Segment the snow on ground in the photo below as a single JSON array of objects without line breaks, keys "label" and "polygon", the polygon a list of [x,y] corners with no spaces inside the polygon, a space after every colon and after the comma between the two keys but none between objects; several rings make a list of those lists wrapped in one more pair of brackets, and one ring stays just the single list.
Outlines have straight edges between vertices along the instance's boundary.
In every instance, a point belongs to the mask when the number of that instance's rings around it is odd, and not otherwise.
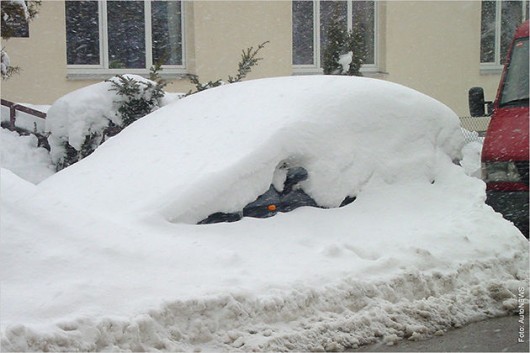
[{"label": "snow on ground", "polygon": [[[1,177],[2,210],[0,260],[2,349],[8,351],[49,350],[98,350],[275,351],[342,350],[382,339],[389,344],[402,339],[417,339],[482,318],[503,315],[517,309],[519,288],[528,288],[528,242],[515,227],[485,204],[485,184],[450,161],[458,155],[463,141],[456,116],[438,102],[400,86],[373,80],[323,77],[261,80],[216,88],[173,103],[134,124],[104,144],[93,155],[34,186],[4,168]],[[238,222],[207,225],[191,224],[213,210],[236,209],[266,189],[283,161],[305,166],[310,178],[301,186],[316,199],[332,206],[345,195],[357,195],[355,202],[342,208],[321,209],[305,207],[266,219],[245,218]],[[187,203],[191,211],[181,213]]]},{"label": "snow on ground", "polygon": [[20,177],[35,184],[54,174],[55,169],[51,162],[51,159],[47,150],[41,147],[37,147],[38,143],[37,137],[33,135],[23,136],[19,136],[19,134],[5,129],[0,129],[0,138],[1,142],[0,157],[0,166],[11,171]]}]

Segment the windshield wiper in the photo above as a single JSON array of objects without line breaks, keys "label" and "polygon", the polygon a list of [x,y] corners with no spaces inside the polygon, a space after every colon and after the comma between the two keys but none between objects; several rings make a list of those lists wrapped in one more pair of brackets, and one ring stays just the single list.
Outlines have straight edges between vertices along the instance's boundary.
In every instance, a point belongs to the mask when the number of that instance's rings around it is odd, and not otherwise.
[{"label": "windshield wiper", "polygon": [[526,98],[521,98],[510,100],[506,102],[503,102],[502,101],[501,106],[507,106],[522,105],[526,105],[524,104],[525,102],[527,106],[529,102],[529,98],[528,97]]}]

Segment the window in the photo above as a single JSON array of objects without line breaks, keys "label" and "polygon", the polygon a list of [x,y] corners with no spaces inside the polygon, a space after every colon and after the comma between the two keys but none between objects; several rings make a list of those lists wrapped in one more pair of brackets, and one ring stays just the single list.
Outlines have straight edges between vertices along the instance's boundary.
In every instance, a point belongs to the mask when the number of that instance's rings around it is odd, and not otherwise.
[{"label": "window", "polygon": [[527,37],[523,39],[518,39],[515,43],[511,55],[510,63],[507,70],[501,96],[500,105],[503,106],[507,105],[516,106],[528,106],[529,94],[529,41]]},{"label": "window", "polygon": [[8,38],[12,37],[17,38],[25,38],[29,37],[29,27],[28,22],[29,14],[26,5],[22,6],[18,3],[5,1],[1,1],[1,26],[2,38]]},{"label": "window", "polygon": [[157,63],[161,63],[165,71],[173,72],[184,69],[182,5],[182,1],[93,1],[66,1],[67,64],[71,73],[117,73],[124,69],[132,73],[146,73],[149,68]]},{"label": "window", "polygon": [[363,69],[376,69],[376,10],[375,1],[358,1],[354,0],[342,1],[315,1],[293,1],[292,5],[293,41],[293,56],[292,61],[295,72],[321,72],[323,54],[327,43],[326,28],[334,16],[339,16],[339,22],[343,23],[345,30],[350,30],[355,26],[359,26],[364,34],[365,45],[367,49],[367,57]]},{"label": "window", "polygon": [[508,49],[513,37],[516,28],[528,18],[529,4],[529,0],[517,1],[483,0],[481,12],[481,48],[480,59],[482,68],[485,69],[491,68],[496,69],[501,69],[502,65],[504,64]]}]

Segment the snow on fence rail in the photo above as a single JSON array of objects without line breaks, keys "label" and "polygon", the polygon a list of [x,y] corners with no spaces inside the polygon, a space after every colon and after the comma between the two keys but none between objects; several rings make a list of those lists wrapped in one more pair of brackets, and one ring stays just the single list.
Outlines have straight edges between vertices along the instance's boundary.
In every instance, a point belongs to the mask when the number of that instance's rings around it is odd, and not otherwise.
[{"label": "snow on fence rail", "polygon": [[36,135],[39,140],[39,145],[49,149],[49,146],[47,141],[47,137],[45,133],[45,120],[47,116],[45,112],[29,107],[25,105],[16,103],[1,98],[1,127],[24,134],[30,133]]},{"label": "snow on fence rail", "polygon": [[[47,114],[44,112],[16,103],[3,99],[1,99],[1,105],[9,108],[9,124],[8,128],[14,131],[17,127],[28,130],[26,126],[17,126],[16,122],[17,116],[17,111],[19,111],[41,119],[46,119]],[[2,113],[2,124],[6,120]]]}]

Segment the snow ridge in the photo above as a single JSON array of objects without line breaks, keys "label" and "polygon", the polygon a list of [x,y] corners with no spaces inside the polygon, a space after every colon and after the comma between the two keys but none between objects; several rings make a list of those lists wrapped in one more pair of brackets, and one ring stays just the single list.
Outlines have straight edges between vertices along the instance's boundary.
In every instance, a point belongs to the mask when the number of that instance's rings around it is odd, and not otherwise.
[{"label": "snow ridge", "polygon": [[[429,273],[415,272],[405,273],[383,281],[360,281],[350,278],[322,288],[294,288],[289,293],[280,291],[258,296],[243,293],[229,294],[168,302],[161,307],[127,320],[112,318],[104,318],[97,322],[87,319],[58,323],[54,332],[37,332],[22,325],[7,328],[2,337],[2,348],[8,351],[124,351],[288,351],[340,351],[375,342],[381,338],[390,345],[402,339],[417,340],[485,318],[509,314],[517,308],[517,288],[528,285],[528,274],[516,269],[527,260],[520,252],[512,258],[492,259],[464,264],[456,271],[444,273],[436,271]],[[485,282],[484,276],[491,276]]]}]

